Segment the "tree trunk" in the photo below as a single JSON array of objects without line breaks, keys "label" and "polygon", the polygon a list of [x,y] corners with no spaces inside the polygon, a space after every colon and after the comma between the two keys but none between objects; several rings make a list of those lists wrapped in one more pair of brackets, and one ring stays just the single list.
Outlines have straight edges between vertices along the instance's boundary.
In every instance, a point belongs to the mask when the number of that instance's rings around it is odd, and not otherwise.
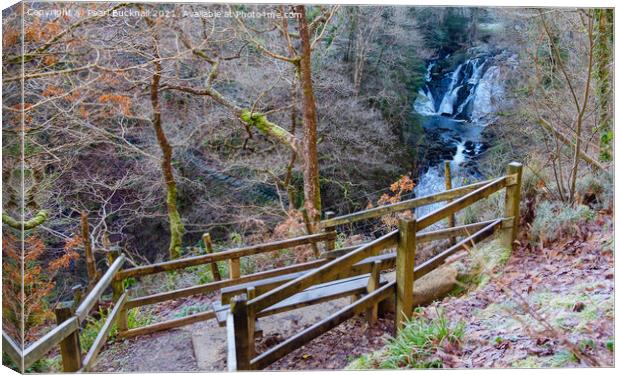
[{"label": "tree trunk", "polygon": [[613,100],[611,93],[611,55],[613,48],[613,11],[610,9],[595,9],[596,35],[596,43],[595,48],[596,62],[596,72],[594,76],[596,83],[596,95],[599,106],[598,121],[598,129],[600,134],[599,143],[600,148],[599,161],[605,162],[613,160],[613,152],[612,148],[613,142],[612,109],[611,104]]},{"label": "tree trunk", "polygon": [[162,154],[161,166],[166,187],[166,202],[168,214],[170,231],[170,237],[169,252],[170,258],[177,258],[180,256],[182,244],[182,238],[185,230],[179,213],[177,207],[177,188],[173,173],[172,162],[172,150],[162,126],[160,106],[159,103],[159,91],[161,75],[161,66],[159,62],[155,62],[155,72],[152,78],[151,91],[150,95],[153,112],[153,117],[152,122]]},{"label": "tree trunk", "polygon": [[301,155],[304,165],[304,191],[305,201],[304,205],[314,223],[320,219],[321,204],[317,143],[317,122],[316,105],[313,90],[311,71],[311,46],[305,10],[305,6],[296,6],[296,11],[301,15],[298,19],[299,25],[299,31],[301,42],[300,79],[302,91],[302,103],[304,123]]}]

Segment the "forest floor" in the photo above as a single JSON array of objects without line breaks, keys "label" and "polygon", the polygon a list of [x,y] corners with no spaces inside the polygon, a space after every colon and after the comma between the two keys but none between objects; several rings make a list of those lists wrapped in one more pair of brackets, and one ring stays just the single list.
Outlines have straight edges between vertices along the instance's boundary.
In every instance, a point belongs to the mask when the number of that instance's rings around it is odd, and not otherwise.
[{"label": "forest floor", "polygon": [[[597,221],[581,229],[582,236],[561,240],[543,247],[518,246],[505,266],[483,284],[463,295],[448,297],[419,311],[419,316],[434,319],[441,315],[452,329],[460,324],[463,336],[456,342],[443,340],[424,350],[424,357],[418,363],[438,363],[447,368],[529,368],[550,367],[613,366],[614,342],[614,265],[612,216],[599,216]],[[384,368],[387,360],[391,355],[387,347],[352,364],[350,368]]]},{"label": "forest floor", "polygon": [[[611,217],[602,216],[582,231],[582,236],[555,242],[544,247],[519,246],[513,253],[506,265],[482,284],[464,294],[448,297],[420,310],[419,315],[434,319],[440,313],[453,325],[460,324],[465,330],[460,342],[439,342],[427,355],[440,362],[443,367],[466,368],[613,366],[614,328],[614,281],[613,226]],[[96,370],[108,372],[123,371],[225,371],[225,328],[216,327],[214,322],[203,322],[181,328],[122,341],[111,346],[101,354]],[[363,318],[352,319],[291,353],[270,366],[268,370],[342,369],[359,357],[367,353],[367,368],[381,367],[393,329],[393,319],[389,315],[370,327]],[[316,306],[308,308],[312,313],[305,319],[303,314],[290,318],[289,324],[277,333],[277,323],[265,331],[265,336],[256,343],[260,352],[312,323],[336,304],[329,307]],[[213,360],[197,359],[194,346],[207,346],[209,336],[214,340]],[[197,342],[196,334],[205,336]],[[205,334],[219,330],[221,334]]]}]

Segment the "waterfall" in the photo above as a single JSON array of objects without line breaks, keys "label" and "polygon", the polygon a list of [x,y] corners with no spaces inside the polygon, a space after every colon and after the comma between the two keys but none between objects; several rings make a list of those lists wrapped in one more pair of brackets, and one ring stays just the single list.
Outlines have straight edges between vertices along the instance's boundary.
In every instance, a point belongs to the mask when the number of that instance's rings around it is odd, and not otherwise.
[{"label": "waterfall", "polygon": [[453,106],[457,97],[458,91],[462,86],[459,86],[456,90],[454,87],[458,81],[458,78],[464,64],[460,64],[457,68],[451,75],[450,83],[442,100],[439,109],[438,113],[451,115],[453,112]]},{"label": "waterfall", "polygon": [[[414,103],[414,108],[415,112],[426,115],[430,115],[435,114],[435,101],[432,92],[428,86],[426,85],[418,91],[418,97]],[[425,75],[425,82],[429,83],[432,79],[432,70],[436,63],[436,61],[431,61],[428,65]]]},{"label": "waterfall", "polygon": [[[422,124],[430,142],[425,158],[428,168],[418,178],[415,190],[416,196],[424,196],[443,191],[445,187],[443,162],[451,154],[452,187],[461,186],[465,178],[469,181],[481,177],[477,169],[476,158],[486,150],[487,146],[482,137],[482,131],[492,118],[493,113],[497,111],[496,104],[501,97],[503,92],[501,84],[499,67],[493,65],[491,56],[486,55],[469,59],[456,66],[453,71],[443,72],[433,72],[434,67],[441,66],[439,59],[429,62],[425,76],[425,84],[419,91],[413,106],[414,111],[422,117]],[[443,202],[416,209],[416,215],[422,216],[442,206]]]},{"label": "waterfall", "polygon": [[481,123],[488,122],[489,118],[497,109],[495,104],[500,100],[503,95],[503,88],[500,84],[500,72],[498,66],[493,66],[488,69],[480,80],[475,95],[472,116],[472,120]]}]

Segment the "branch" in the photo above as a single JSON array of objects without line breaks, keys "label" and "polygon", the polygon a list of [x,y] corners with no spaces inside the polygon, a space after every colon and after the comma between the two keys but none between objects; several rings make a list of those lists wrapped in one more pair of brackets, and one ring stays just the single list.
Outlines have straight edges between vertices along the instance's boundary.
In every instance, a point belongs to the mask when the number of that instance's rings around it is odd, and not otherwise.
[{"label": "branch", "polygon": [[48,217],[48,213],[44,210],[40,210],[34,217],[29,220],[24,222],[16,220],[7,214],[2,212],[2,222],[7,225],[15,229],[22,230],[27,230],[32,229],[44,223]]},{"label": "branch", "polygon": [[292,134],[282,127],[268,120],[264,113],[254,112],[249,109],[242,108],[233,102],[229,100],[216,90],[211,87],[200,89],[190,87],[167,84],[161,88],[176,90],[202,96],[208,96],[229,110],[242,121],[250,127],[254,127],[265,135],[272,137],[291,148],[294,152],[298,152],[298,139]]},{"label": "branch", "polygon": [[[550,131],[563,143],[573,149],[575,148],[575,144],[574,140],[570,139],[560,132],[555,129],[555,127],[548,122],[544,118],[539,118],[538,123],[546,129]],[[578,154],[580,158],[592,166],[603,172],[608,173],[607,169],[599,162],[583,152],[583,151],[579,149]]]}]

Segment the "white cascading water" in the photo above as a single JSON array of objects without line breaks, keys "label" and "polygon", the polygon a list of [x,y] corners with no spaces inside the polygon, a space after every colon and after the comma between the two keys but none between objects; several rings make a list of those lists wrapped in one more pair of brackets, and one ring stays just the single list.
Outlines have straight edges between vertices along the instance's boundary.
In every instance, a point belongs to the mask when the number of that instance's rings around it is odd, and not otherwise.
[{"label": "white cascading water", "polygon": [[462,69],[464,64],[462,64],[457,67],[457,69],[451,74],[450,83],[446,92],[440,104],[438,114],[453,114],[453,107],[457,97],[458,91],[462,86],[460,86],[455,89],[454,87],[458,81],[459,75]]},{"label": "white cascading water", "polygon": [[504,91],[502,85],[499,84],[500,80],[500,69],[496,66],[491,66],[486,72],[478,84],[475,95],[472,113],[472,121],[480,123],[488,123],[491,119],[488,117],[493,115],[497,111],[496,103],[503,97]]},{"label": "white cascading water", "polygon": [[[415,112],[421,114],[426,115],[430,115],[435,114],[435,102],[432,93],[426,84],[423,88],[418,91],[418,97],[414,103],[414,108]],[[435,61],[431,61],[428,66],[425,75],[425,82],[430,82],[432,78],[431,77],[431,72],[436,63]]]},{"label": "white cascading water", "polygon": [[[443,141],[456,149],[450,161],[453,187],[460,186],[465,178],[479,177],[472,174],[471,168],[464,165],[471,164],[472,158],[484,151],[481,133],[483,129],[492,119],[493,114],[497,109],[495,105],[503,93],[500,77],[500,72],[498,66],[488,66],[488,57],[478,57],[466,61],[458,66],[454,71],[441,77],[433,77],[432,70],[437,61],[429,63],[425,77],[426,83],[419,93],[414,105],[414,111],[423,117],[423,124],[426,132],[439,132]],[[445,187],[443,161],[437,161],[436,165],[430,166],[426,172],[419,177],[415,190],[416,196],[420,197],[443,191]],[[441,207],[443,203],[418,208],[415,214],[419,217]],[[440,80],[434,82],[434,78]]]}]

